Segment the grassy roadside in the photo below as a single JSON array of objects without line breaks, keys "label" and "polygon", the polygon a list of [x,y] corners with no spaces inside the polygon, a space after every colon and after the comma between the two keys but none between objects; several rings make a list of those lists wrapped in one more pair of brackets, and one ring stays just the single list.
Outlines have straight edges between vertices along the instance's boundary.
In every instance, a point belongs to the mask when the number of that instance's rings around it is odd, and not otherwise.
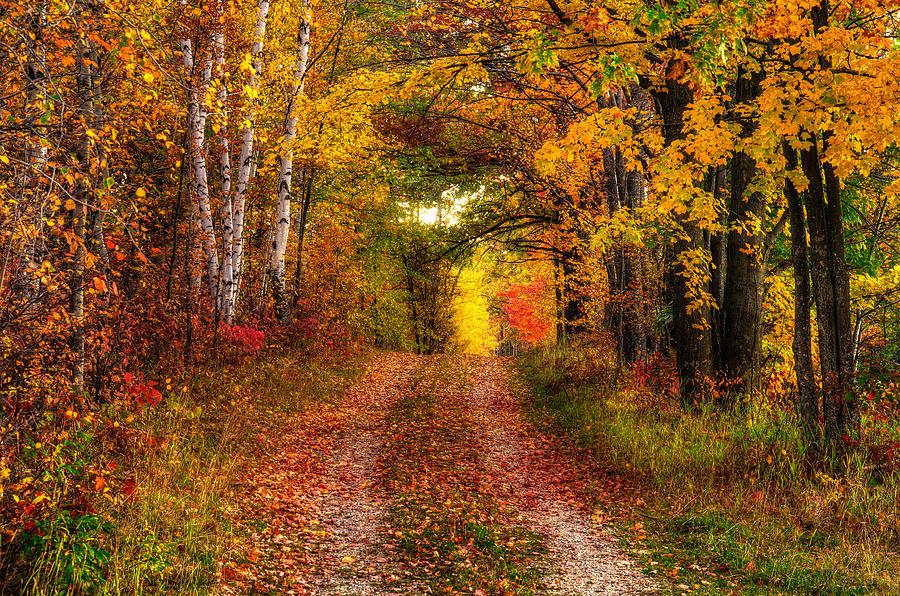
[{"label": "grassy roadside", "polygon": [[467,419],[464,405],[453,395],[462,391],[469,373],[462,357],[442,357],[424,364],[412,388],[388,415],[388,423],[394,438],[387,444],[382,473],[385,485],[394,496],[389,508],[395,540],[403,557],[402,565],[409,571],[409,580],[426,583],[433,594],[475,593],[482,594],[540,594],[542,572],[540,565],[545,549],[537,536],[515,521],[513,512],[501,507],[482,483],[483,471],[479,471],[478,454],[472,446],[473,424]]},{"label": "grassy roadside", "polygon": [[[569,451],[597,508],[617,520],[620,532],[649,573],[665,579],[675,593],[720,594],[810,594],[849,595],[900,592],[897,513],[898,479],[895,474],[875,472],[858,454],[822,469],[807,453],[793,420],[773,408],[754,407],[746,417],[736,418],[709,411],[687,415],[632,378],[616,378],[605,367],[585,366],[586,354],[546,351],[523,356],[517,363],[522,377],[533,392],[528,406],[535,423],[555,437],[559,448]],[[611,500],[608,493],[593,489],[595,478],[610,471],[633,489]]]},{"label": "grassy roadside", "polygon": [[17,554],[19,582],[5,587],[5,593],[48,594],[206,594],[219,582],[221,560],[240,545],[242,531],[232,523],[230,490],[243,465],[243,458],[260,433],[269,433],[309,406],[334,398],[361,373],[370,354],[345,355],[321,353],[315,356],[274,347],[239,365],[196,367],[161,379],[155,386],[161,392],[158,401],[131,412],[102,411],[78,436],[69,437],[90,467],[90,487],[83,487],[89,496],[78,515],[62,513],[43,522]]}]

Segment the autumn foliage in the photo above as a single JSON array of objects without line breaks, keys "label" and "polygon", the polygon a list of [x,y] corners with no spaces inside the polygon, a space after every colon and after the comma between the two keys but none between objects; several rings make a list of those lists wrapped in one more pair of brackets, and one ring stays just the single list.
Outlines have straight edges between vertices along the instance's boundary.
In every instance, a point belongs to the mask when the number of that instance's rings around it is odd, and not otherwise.
[{"label": "autumn foliage", "polygon": [[547,309],[541,307],[546,304],[547,284],[542,280],[537,280],[528,285],[514,284],[504,291],[497,293],[500,300],[500,307],[509,326],[514,329],[522,339],[532,345],[537,345],[543,343],[554,329],[554,317],[548,316]]},{"label": "autumn foliage", "polygon": [[[900,388],[900,171],[900,56],[894,3],[873,1],[592,3],[539,1],[514,6],[491,0],[446,0],[418,5],[227,0],[135,1],[0,0],[0,573],[0,591],[100,591],[119,571],[115,548],[127,550],[148,571],[140,586],[176,582],[175,539],[124,546],[129,508],[144,504],[139,477],[146,462],[173,461],[224,428],[197,423],[231,408],[240,368],[261,365],[277,353],[346,357],[362,346],[430,354],[452,352],[513,354],[565,345],[568,370],[549,385],[635,385],[634,406],[659,398],[673,417],[718,413],[751,430],[761,417],[797,440],[791,475],[843,474],[886,484],[896,471],[896,403]],[[167,496],[185,488],[173,480]]]}]

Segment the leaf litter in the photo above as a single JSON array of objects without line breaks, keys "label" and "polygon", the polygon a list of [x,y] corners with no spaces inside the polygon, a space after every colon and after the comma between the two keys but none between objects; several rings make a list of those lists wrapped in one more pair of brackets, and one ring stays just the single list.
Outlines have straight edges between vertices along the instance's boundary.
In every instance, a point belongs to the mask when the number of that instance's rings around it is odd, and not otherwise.
[{"label": "leaf litter", "polygon": [[517,387],[500,358],[456,356],[421,356],[392,353],[375,357],[364,377],[335,401],[316,404],[256,437],[256,448],[248,454],[245,478],[235,489],[234,521],[246,537],[222,568],[222,593],[383,595],[416,594],[651,594],[658,590],[616,545],[610,530],[586,508],[576,489],[578,481],[565,461],[541,446],[540,436],[526,421],[513,394]]},{"label": "leaf litter", "polygon": [[533,428],[528,425],[509,389],[516,386],[500,359],[484,357],[476,368],[476,380],[469,400],[472,416],[478,423],[483,463],[497,495],[520,512],[529,527],[543,538],[551,556],[544,581],[550,594],[586,595],[653,594],[657,588],[616,545],[611,531],[587,511],[580,496],[573,488],[579,484],[569,465],[541,446]]}]

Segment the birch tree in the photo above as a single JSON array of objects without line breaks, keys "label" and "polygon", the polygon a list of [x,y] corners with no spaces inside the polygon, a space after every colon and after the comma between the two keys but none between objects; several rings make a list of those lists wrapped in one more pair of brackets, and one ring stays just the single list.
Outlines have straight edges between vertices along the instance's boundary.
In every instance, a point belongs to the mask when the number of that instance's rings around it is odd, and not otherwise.
[{"label": "birch tree", "polygon": [[88,205],[93,203],[92,194],[91,134],[96,119],[94,113],[94,96],[91,51],[87,38],[89,34],[84,17],[83,6],[79,3],[76,7],[79,19],[79,38],[75,44],[77,112],[80,129],[76,144],[76,156],[79,173],[75,186],[75,200],[69,217],[75,245],[73,252],[70,277],[69,313],[74,326],[70,338],[72,382],[76,386],[82,386],[84,381],[85,341],[84,339],[84,310],[85,242]]},{"label": "birch tree", "polygon": [[[189,120],[189,147],[193,173],[193,186],[197,219],[200,231],[200,241],[205,257],[210,295],[215,302],[218,297],[218,268],[219,259],[211,210],[206,158],[204,150],[205,127],[207,115],[206,96],[212,74],[212,56],[207,53],[199,87],[195,82],[195,65],[192,41],[188,29],[184,28],[181,43],[183,65],[187,87]],[[186,1],[182,0],[181,5],[185,5]]]},{"label": "birch tree", "polygon": [[226,251],[224,268],[230,268],[227,274],[223,274],[224,287],[222,310],[223,320],[228,325],[233,321],[240,290],[240,286],[243,269],[243,256],[244,240],[243,236],[247,190],[253,169],[255,124],[257,109],[258,77],[261,67],[260,54],[263,48],[269,9],[269,0],[260,0],[250,55],[249,74],[247,86],[247,110],[241,125],[241,144],[237,175],[231,206],[231,240],[226,239]]},{"label": "birch tree", "polygon": [[212,39],[215,64],[216,116],[216,125],[218,129],[219,169],[221,184],[221,197],[220,220],[223,243],[223,252],[216,298],[217,311],[224,314],[226,299],[230,297],[233,280],[233,266],[231,258],[233,239],[233,214],[230,146],[228,136],[228,102],[227,69],[225,59],[225,35],[221,15],[221,4],[218,4],[218,18]]},{"label": "birch tree", "polygon": [[271,279],[277,312],[280,319],[285,322],[289,316],[285,284],[285,257],[290,226],[291,191],[293,160],[293,144],[296,136],[299,100],[302,96],[308,64],[312,14],[310,0],[303,0],[302,9],[297,36],[297,52],[293,78],[289,94],[285,115],[277,192],[277,200],[269,275]]},{"label": "birch tree", "polygon": [[38,132],[41,104],[46,96],[47,72],[45,52],[42,42],[42,32],[45,25],[45,7],[42,3],[35,5],[27,15],[24,36],[25,59],[23,65],[26,84],[25,96],[26,104],[25,127],[28,133],[25,139],[24,163],[20,177],[22,237],[23,246],[15,278],[16,290],[27,308],[37,299],[39,288],[34,272],[37,267],[37,250],[43,227],[39,195],[43,174],[48,162],[48,151],[41,141],[41,136]]}]

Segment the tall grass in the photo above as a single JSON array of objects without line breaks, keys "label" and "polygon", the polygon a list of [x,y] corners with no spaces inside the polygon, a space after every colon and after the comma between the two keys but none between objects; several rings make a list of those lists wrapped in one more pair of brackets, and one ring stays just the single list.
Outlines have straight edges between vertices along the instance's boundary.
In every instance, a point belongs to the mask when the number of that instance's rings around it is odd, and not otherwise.
[{"label": "tall grass", "polygon": [[20,578],[0,587],[0,593],[48,594],[206,594],[216,590],[219,562],[241,541],[229,517],[229,492],[240,471],[246,449],[257,434],[278,425],[291,424],[292,416],[313,404],[338,397],[346,384],[359,374],[367,353],[348,358],[323,353],[315,358],[306,353],[288,352],[225,367],[205,366],[186,371],[168,384],[165,398],[159,404],[129,415],[127,429],[107,437],[100,430],[82,437],[82,444],[92,452],[85,459],[119,462],[114,473],[95,469],[95,485],[88,491],[97,497],[83,504],[83,514],[71,515],[64,511],[41,522],[33,532],[17,542],[15,572]]},{"label": "tall grass", "polygon": [[900,535],[897,506],[900,495],[900,474],[874,462],[863,448],[848,450],[840,456],[818,454],[808,448],[793,413],[770,400],[749,403],[739,412],[725,413],[710,405],[688,414],[666,390],[666,383],[623,370],[579,348],[549,348],[530,353],[519,361],[522,375],[534,391],[533,409],[537,420],[549,418],[557,431],[590,449],[597,464],[635,478],[650,498],[658,551],[693,559],[698,569],[719,569],[712,593],[735,581],[750,593],[895,593],[900,591],[900,561],[895,553]]}]

